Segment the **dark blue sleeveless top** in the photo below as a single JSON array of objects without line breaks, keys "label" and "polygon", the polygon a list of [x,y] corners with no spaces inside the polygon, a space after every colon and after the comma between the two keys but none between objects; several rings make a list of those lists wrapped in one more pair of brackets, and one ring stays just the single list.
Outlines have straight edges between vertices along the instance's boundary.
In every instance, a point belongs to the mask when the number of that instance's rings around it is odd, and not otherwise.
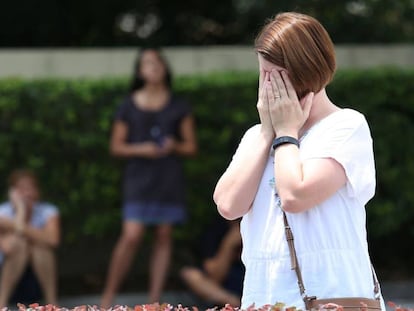
[{"label": "dark blue sleeveless top", "polygon": [[[150,159],[142,157],[137,157],[129,158],[125,166],[123,180],[123,196],[124,202],[156,202],[165,203],[184,204],[185,199],[184,186],[184,175],[181,160],[177,155],[172,154],[165,157],[154,159]],[[128,132],[127,141],[130,143],[138,143],[148,141],[153,141],[161,144],[164,137],[169,136],[177,140],[181,140],[180,133],[180,126],[183,118],[190,114],[191,110],[188,104],[177,98],[171,97],[165,107],[158,111],[150,111],[139,108],[133,101],[131,96],[128,96],[119,107],[115,115],[115,120],[119,120],[125,122],[128,127]]]}]

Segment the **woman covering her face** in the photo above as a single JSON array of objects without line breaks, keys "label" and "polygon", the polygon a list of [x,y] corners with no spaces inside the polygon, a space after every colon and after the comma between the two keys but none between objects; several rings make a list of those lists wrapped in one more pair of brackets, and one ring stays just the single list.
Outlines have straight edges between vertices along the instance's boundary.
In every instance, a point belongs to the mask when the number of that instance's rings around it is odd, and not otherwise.
[{"label": "woman covering her face", "polygon": [[332,81],[335,70],[334,46],[327,32],[319,22],[310,16],[289,12],[277,15],[266,24],[257,37],[255,43],[259,65],[259,85],[257,106],[260,123],[247,130],[229,166],[216,185],[214,197],[219,213],[228,220],[242,217],[241,230],[243,244],[242,259],[246,269],[242,299],[242,308],[246,308],[255,303],[257,307],[278,302],[304,309],[304,303],[301,296],[295,271],[291,269],[291,258],[285,234],[284,212],[294,237],[296,253],[307,295],[320,298],[349,297],[375,298],[374,283],[367,243],[365,204],[373,197],[375,190],[375,170],[372,140],[369,127],[364,116],[354,109],[340,107],[331,101],[324,88]]}]

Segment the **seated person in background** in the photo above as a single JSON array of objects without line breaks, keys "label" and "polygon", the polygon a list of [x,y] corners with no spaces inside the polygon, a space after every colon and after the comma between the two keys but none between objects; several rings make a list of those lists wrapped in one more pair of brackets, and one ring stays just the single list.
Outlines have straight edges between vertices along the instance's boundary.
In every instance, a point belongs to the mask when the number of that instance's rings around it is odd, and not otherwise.
[{"label": "seated person in background", "polygon": [[202,267],[183,267],[180,272],[182,278],[192,291],[206,301],[222,305],[229,304],[235,307],[239,307],[242,290],[244,274],[244,267],[241,261],[241,240],[239,224],[239,220],[231,221],[227,221],[220,217],[214,225],[210,227],[204,239],[200,241],[201,250],[204,259],[202,263]]},{"label": "seated person in background", "polygon": [[0,307],[6,307],[16,286],[29,265],[31,266],[43,292],[46,303],[57,304],[57,277],[55,252],[60,240],[60,227],[59,214],[57,208],[50,204],[39,201],[40,193],[37,179],[33,172],[26,170],[16,170],[9,177],[9,201],[0,205],[0,261],[1,265],[0,286]]}]

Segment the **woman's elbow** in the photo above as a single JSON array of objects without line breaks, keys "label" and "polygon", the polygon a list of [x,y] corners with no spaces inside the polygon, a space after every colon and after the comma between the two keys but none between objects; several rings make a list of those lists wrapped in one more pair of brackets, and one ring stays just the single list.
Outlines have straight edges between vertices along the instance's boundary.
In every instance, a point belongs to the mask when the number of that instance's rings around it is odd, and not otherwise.
[{"label": "woman's elbow", "polygon": [[50,239],[49,244],[50,247],[54,249],[57,249],[59,247],[60,243],[60,239],[61,238],[58,237]]},{"label": "woman's elbow", "polygon": [[217,209],[219,214],[224,218],[228,220],[234,220],[238,218],[240,217],[236,216],[233,210],[229,208],[224,207],[221,205],[217,205]]},{"label": "woman's elbow", "polygon": [[234,208],[235,204],[231,204],[230,202],[225,202],[224,200],[220,200],[217,195],[214,195],[214,200],[216,204],[218,212],[222,217],[228,220],[234,220],[239,218],[243,216],[243,215],[239,209]]},{"label": "woman's elbow", "polygon": [[191,146],[186,150],[185,155],[189,157],[195,157],[197,155],[198,151],[198,150],[197,146]]},{"label": "woman's elbow", "polygon": [[199,145],[195,144],[190,148],[190,155],[192,156],[196,156],[198,153],[198,146]]},{"label": "woman's elbow", "polygon": [[53,249],[57,249],[59,246],[61,241],[61,237],[60,230],[61,229],[55,228],[55,232],[51,233],[50,232],[47,240],[47,244]]},{"label": "woman's elbow", "polygon": [[290,202],[282,202],[281,205],[281,207],[284,212],[291,213],[298,213],[300,212],[296,206]]},{"label": "woman's elbow", "polygon": [[282,198],[280,199],[281,203],[281,207],[285,212],[290,213],[300,213],[305,211],[309,209],[311,207],[307,204],[306,200],[300,200],[297,198],[293,197],[290,197],[286,198]]},{"label": "woman's elbow", "polygon": [[234,220],[239,218],[243,216],[249,211],[250,205],[245,204],[246,200],[237,195],[230,194],[228,190],[230,188],[219,180],[213,195],[213,199],[216,204],[219,214],[224,218],[228,220]]},{"label": "woman's elbow", "polygon": [[193,157],[197,155],[198,151],[198,149],[197,144],[193,143],[187,145],[182,148],[181,154],[188,157]]},{"label": "woman's elbow", "polygon": [[111,156],[115,156],[117,155],[117,151],[115,146],[111,144],[109,146],[109,153]]},{"label": "woman's elbow", "polygon": [[122,155],[122,151],[120,150],[122,150],[119,146],[115,144],[111,144],[109,148],[109,154],[114,157],[121,157]]},{"label": "woman's elbow", "polygon": [[218,213],[224,218],[228,220],[230,220],[231,216],[231,209],[227,206],[229,205],[224,204],[223,200],[220,195],[219,191],[216,189],[213,195],[213,201],[215,202],[217,209]]}]

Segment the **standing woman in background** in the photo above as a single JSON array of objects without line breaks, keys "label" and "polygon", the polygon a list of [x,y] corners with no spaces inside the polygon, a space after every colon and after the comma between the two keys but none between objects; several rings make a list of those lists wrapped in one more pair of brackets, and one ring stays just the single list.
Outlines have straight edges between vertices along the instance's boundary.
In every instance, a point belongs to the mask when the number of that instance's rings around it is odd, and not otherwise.
[{"label": "standing woman in background", "polygon": [[173,96],[171,91],[172,77],[166,61],[157,49],[143,49],[138,57],[135,67],[129,95],[123,101],[115,115],[110,146],[110,152],[114,156],[127,159],[123,180],[122,232],[113,252],[101,304],[105,308],[110,307],[117,291],[129,270],[138,246],[141,242],[147,225],[155,225],[155,238],[150,266],[149,303],[159,301],[166,277],[171,256],[172,240],[172,225],[183,222],[186,218],[185,207],[184,174],[180,157],[195,155],[197,148],[194,120],[189,106],[181,100]]}]

